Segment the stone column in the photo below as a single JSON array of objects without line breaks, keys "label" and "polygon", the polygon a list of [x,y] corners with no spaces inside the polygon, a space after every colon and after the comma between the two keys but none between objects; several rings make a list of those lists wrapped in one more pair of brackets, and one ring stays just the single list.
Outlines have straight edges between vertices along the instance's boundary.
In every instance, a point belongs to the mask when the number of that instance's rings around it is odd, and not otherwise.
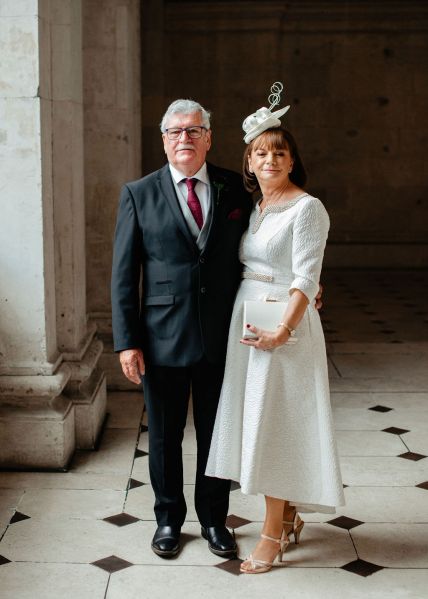
[{"label": "stone column", "polygon": [[106,410],[106,377],[97,364],[103,348],[102,342],[96,337],[96,327],[94,323],[88,326],[86,304],[86,252],[84,182],[83,86],[82,61],[82,0],[62,0],[50,3],[52,107],[52,175],[54,210],[56,320],[58,348],[71,371],[71,377],[63,394],[74,403],[75,410],[76,440],[77,447],[88,449],[93,448],[100,430]]},{"label": "stone column", "polygon": [[111,327],[110,284],[113,238],[120,188],[125,182],[137,179],[141,176],[141,135],[140,20],[145,21],[140,13],[140,7],[145,10],[146,0],[86,0],[82,3],[83,19],[83,65],[85,165],[87,303],[90,320],[96,324],[104,343],[104,352],[101,362],[103,368],[107,373],[109,387],[117,389],[137,389],[122,374],[117,355],[113,353]]},{"label": "stone column", "polygon": [[2,2],[0,8],[0,168],[2,215],[0,222],[0,402],[0,466],[12,468],[60,469],[66,468],[76,446],[92,447],[105,410],[105,380],[95,367],[102,347],[86,324],[83,171],[83,153],[80,0],[53,3],[43,0],[27,0],[23,2]]}]

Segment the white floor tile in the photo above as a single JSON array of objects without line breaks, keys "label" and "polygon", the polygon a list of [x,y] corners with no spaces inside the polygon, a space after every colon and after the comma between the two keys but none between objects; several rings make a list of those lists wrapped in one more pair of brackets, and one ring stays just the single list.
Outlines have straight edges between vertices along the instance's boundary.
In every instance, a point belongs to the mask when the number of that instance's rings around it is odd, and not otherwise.
[{"label": "white floor tile", "polygon": [[374,394],[368,391],[360,392],[347,392],[333,391],[331,394],[331,404],[334,410],[338,408],[358,410],[359,408],[363,411],[382,402],[380,402],[377,396],[379,394]]},{"label": "white floor tile", "polygon": [[132,461],[135,451],[137,440],[137,431],[130,429],[105,429],[99,451],[80,451],[76,452],[70,468],[70,472],[79,473],[89,472],[98,473],[129,473],[132,465]]},{"label": "white floor tile", "polygon": [[55,563],[49,564],[33,563],[10,563],[0,567],[0,586],[2,599],[77,599],[104,599],[108,580],[108,573],[92,566],[81,564],[63,564]]},{"label": "white floor tile", "polygon": [[[411,431],[404,436],[404,440],[410,451],[422,454],[423,455],[428,456],[428,432],[415,432]],[[428,461],[428,458],[425,459]]]},{"label": "white floor tile", "polygon": [[426,568],[428,563],[428,524],[412,524],[408,523],[380,524],[365,524],[352,529],[351,533],[360,558],[386,567],[397,568]]},{"label": "white floor tile", "polygon": [[428,523],[428,491],[418,488],[406,487],[350,487],[345,490],[346,506],[339,509],[337,513],[365,522]]},{"label": "white floor tile", "polygon": [[383,432],[373,431],[349,431],[338,430],[336,433],[339,455],[341,456],[396,456],[406,451],[406,448],[399,436]]},{"label": "white floor tile", "polygon": [[107,396],[107,412],[110,414],[107,422],[107,428],[132,428],[138,429],[141,420],[144,402],[143,395],[141,392],[109,392]]},{"label": "white floor tile", "polygon": [[52,489],[30,489],[25,492],[20,504],[20,510],[27,515],[40,520],[45,519],[50,520],[56,518],[102,519],[122,512],[126,493],[125,491],[102,490],[74,490]]},{"label": "white floor tile", "polygon": [[335,407],[333,409],[333,418],[336,431],[337,430],[350,431],[348,430],[371,431],[379,431],[391,425],[388,417],[391,412],[383,413],[377,412],[364,408]]},{"label": "white floor tile", "polygon": [[177,599],[187,599],[195,597],[214,599],[223,595],[237,599],[258,599],[265,597],[304,599],[351,599],[422,599],[425,595],[428,579],[428,570],[385,570],[364,578],[337,568],[277,568],[263,575],[244,575],[235,576],[217,568],[201,567],[168,567],[168,576],[165,575],[165,569],[154,566],[137,566],[119,572],[112,576],[107,594],[105,599],[140,599],[145,596],[155,599],[170,597]]},{"label": "white floor tile", "polygon": [[364,393],[362,392],[380,393],[395,392],[408,393],[424,391],[428,391],[428,382],[409,378],[404,375],[393,377],[393,376],[383,378],[379,376],[371,378],[369,377],[344,377],[330,380],[330,388],[332,392],[339,392],[344,393],[357,392]]},{"label": "white floor tile", "polygon": [[15,511],[19,508],[20,502],[24,493],[23,490],[7,489],[0,489],[0,538],[8,525]]},{"label": "white floor tile", "polygon": [[353,486],[412,486],[428,480],[428,460],[413,461],[391,457],[341,457],[340,461],[341,465],[342,478],[345,484]]},{"label": "white floor tile", "polygon": [[404,354],[387,356],[380,354],[369,355],[365,354],[345,355],[338,354],[334,356],[334,362],[342,376],[345,378],[377,378],[381,377],[387,379],[393,378],[416,380],[421,383],[428,384],[427,369],[427,358],[426,354],[418,354],[410,355]]},{"label": "white floor tile", "polygon": [[123,474],[116,475],[88,473],[77,474],[72,472],[62,473],[15,472],[4,472],[0,474],[0,489],[80,489],[84,490],[97,489],[125,490],[128,483],[128,474]]},{"label": "white floor tile", "polygon": [[[124,527],[118,527],[100,520],[59,519],[47,520],[37,520],[33,518],[10,525],[0,544],[0,554],[14,561],[45,562],[66,562],[89,563],[113,555],[126,559],[122,553],[122,549],[134,539],[137,544],[142,534],[142,523],[138,522]],[[129,550],[136,548],[131,546]]]}]

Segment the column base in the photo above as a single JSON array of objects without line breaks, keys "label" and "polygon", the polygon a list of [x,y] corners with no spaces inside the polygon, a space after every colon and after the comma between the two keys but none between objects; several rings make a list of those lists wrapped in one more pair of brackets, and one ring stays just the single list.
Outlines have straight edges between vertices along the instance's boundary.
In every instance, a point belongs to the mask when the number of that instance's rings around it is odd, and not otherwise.
[{"label": "column base", "polygon": [[[43,376],[25,377],[28,385],[22,386],[24,377],[5,377],[7,390],[3,389],[0,395],[0,468],[20,470],[62,470],[66,469],[72,457],[75,447],[75,414],[73,405],[61,392],[69,374],[66,368],[61,367],[63,376]],[[14,393],[9,390],[13,387],[13,379],[17,379]]]},{"label": "column base", "polygon": [[96,447],[99,435],[105,418],[107,401],[106,384],[106,377],[104,373],[98,366],[98,362],[103,350],[103,345],[101,341],[94,337],[79,361],[68,361],[67,366],[71,367],[71,377],[64,390],[64,394],[73,404],[75,411],[75,423],[76,447],[80,449],[92,449]]}]

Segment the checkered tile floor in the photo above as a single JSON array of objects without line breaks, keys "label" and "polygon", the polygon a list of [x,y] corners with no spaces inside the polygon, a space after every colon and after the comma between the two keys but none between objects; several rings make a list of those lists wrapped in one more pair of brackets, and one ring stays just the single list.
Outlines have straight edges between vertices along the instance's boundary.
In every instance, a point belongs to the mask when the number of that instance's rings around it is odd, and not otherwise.
[{"label": "checkered tile floor", "polygon": [[[211,554],[201,536],[192,500],[195,465],[195,434],[190,416],[183,444],[184,475],[188,514],[182,533],[183,549],[177,558],[163,561],[151,552],[149,544],[155,528],[152,509],[153,497],[148,471],[148,432],[141,393],[109,393],[108,404],[109,417],[97,452],[77,452],[68,473],[0,473],[0,595],[2,599],[105,599],[218,597],[257,598],[266,596],[323,599],[375,597],[417,599],[427,596],[428,568],[428,312],[423,291],[428,286],[426,273],[325,272],[325,307],[322,314],[328,343],[332,401],[347,504],[336,515],[304,514],[305,525],[299,546],[292,544],[286,551],[286,566],[258,576],[239,575],[239,560],[223,560]],[[227,525],[235,531],[241,559],[252,550],[260,530],[264,504],[262,497],[244,496],[234,483]]]}]

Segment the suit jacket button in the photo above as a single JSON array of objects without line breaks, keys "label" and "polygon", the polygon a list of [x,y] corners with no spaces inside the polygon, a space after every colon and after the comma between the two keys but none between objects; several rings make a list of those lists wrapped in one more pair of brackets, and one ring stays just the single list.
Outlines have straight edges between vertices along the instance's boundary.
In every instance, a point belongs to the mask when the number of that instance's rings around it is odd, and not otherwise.
[{"label": "suit jacket button", "polygon": [[205,263],[205,259],[204,257],[200,257],[199,261],[202,265],[203,264]]},{"label": "suit jacket button", "polygon": [[204,294],[206,293],[206,289],[205,287],[201,287],[200,292],[202,293],[200,294]]}]

